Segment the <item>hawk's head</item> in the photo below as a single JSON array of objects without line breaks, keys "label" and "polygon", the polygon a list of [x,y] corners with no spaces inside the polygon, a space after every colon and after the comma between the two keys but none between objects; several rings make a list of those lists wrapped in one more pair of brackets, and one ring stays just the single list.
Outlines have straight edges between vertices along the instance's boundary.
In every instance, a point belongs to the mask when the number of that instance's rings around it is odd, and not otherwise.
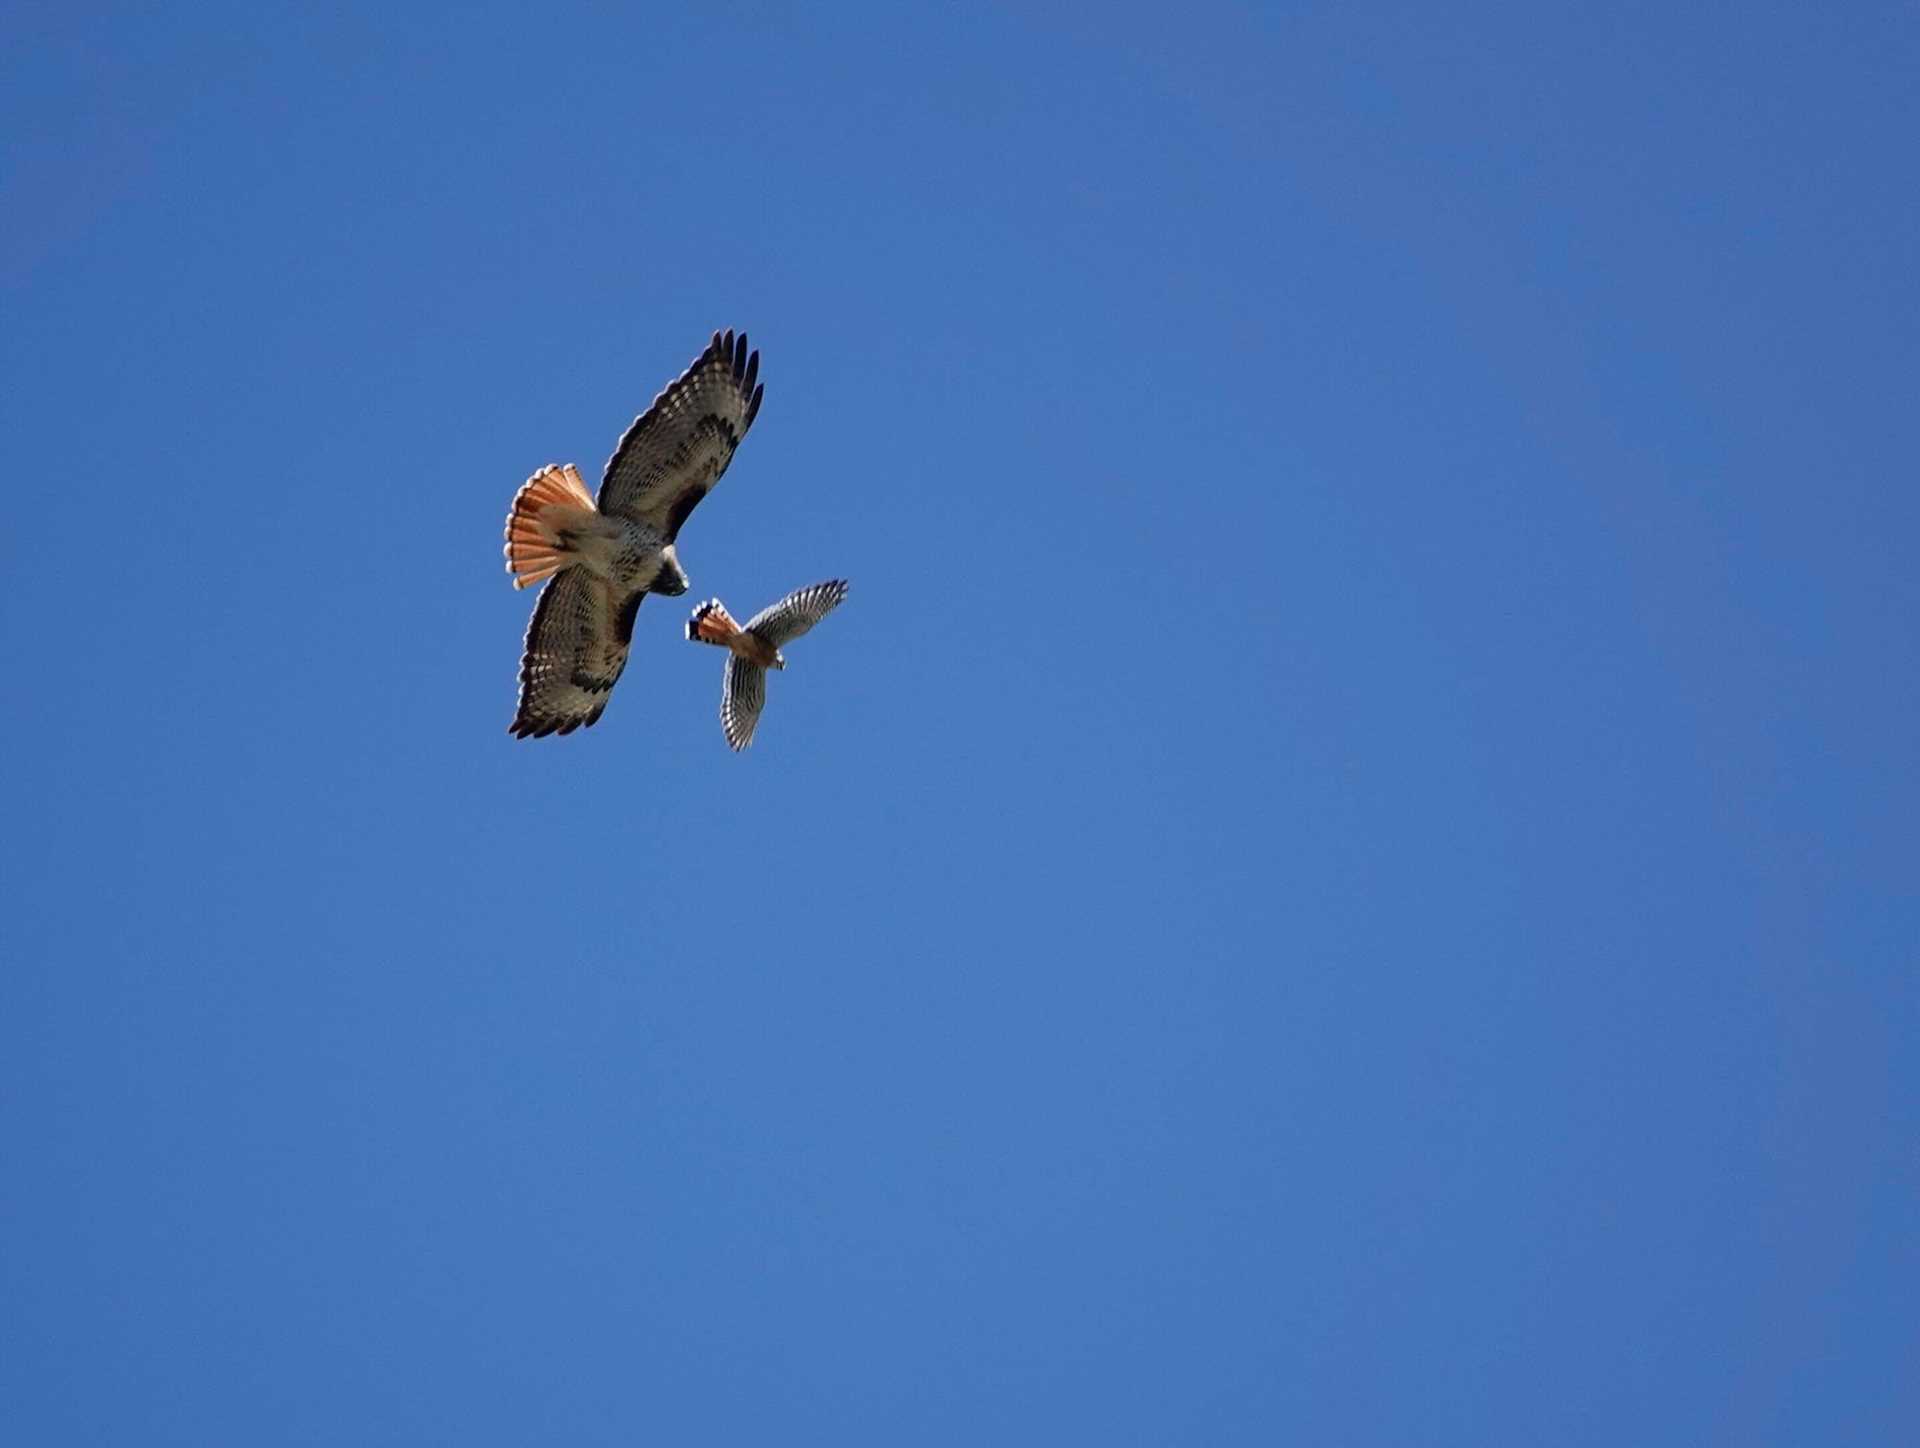
[{"label": "hawk's head", "polygon": [[688,591],[691,582],[680,564],[674,546],[670,545],[662,550],[658,569],[654,581],[648,586],[648,591],[667,596],[678,596]]}]

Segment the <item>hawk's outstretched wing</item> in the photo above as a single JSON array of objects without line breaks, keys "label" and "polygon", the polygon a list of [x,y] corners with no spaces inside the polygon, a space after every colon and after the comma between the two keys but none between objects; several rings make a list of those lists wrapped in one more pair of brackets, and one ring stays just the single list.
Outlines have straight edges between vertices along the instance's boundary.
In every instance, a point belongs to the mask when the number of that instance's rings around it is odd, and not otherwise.
[{"label": "hawk's outstretched wing", "polygon": [[616,599],[611,586],[579,564],[560,571],[543,587],[529,624],[521,667],[519,702],[509,732],[521,738],[567,733],[598,721],[627,660],[635,616],[646,590]]},{"label": "hawk's outstretched wing", "polygon": [[757,382],[758,352],[749,352],[746,335],[717,332],[703,354],[659,395],[627,431],[607,464],[597,501],[601,513],[634,519],[659,529],[671,544],[690,513],[718,480],[757,414],[763,389]]},{"label": "hawk's outstretched wing", "polygon": [[736,655],[728,657],[723,686],[721,720],[728,743],[736,751],[743,750],[750,744],[765,702],[766,669],[749,660]]},{"label": "hawk's outstretched wing", "polygon": [[843,601],[849,587],[845,580],[832,580],[799,589],[759,612],[745,626],[748,631],[757,635],[777,649],[803,635]]}]

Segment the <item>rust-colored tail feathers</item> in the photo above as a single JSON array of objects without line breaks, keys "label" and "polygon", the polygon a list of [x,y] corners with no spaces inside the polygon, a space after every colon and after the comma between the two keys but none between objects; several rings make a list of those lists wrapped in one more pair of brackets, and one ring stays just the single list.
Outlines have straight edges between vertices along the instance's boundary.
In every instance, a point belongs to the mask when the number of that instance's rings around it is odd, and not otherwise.
[{"label": "rust-colored tail feathers", "polygon": [[686,626],[686,635],[689,640],[726,647],[733,636],[740,632],[740,627],[729,614],[722,603],[716,598],[702,604],[695,609]]},{"label": "rust-colored tail feathers", "polygon": [[598,513],[594,501],[573,464],[562,466],[549,465],[536,472],[515,495],[506,524],[506,566],[517,589],[540,583],[568,565],[570,548],[561,534],[569,527],[578,528]]}]

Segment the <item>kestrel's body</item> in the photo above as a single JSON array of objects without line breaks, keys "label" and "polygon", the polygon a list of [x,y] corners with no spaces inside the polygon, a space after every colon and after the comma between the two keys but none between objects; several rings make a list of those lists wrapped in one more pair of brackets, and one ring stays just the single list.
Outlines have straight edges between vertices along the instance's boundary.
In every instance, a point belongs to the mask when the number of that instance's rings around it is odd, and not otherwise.
[{"label": "kestrel's body", "polygon": [[519,703],[509,731],[519,737],[565,734],[597,722],[625,665],[638,608],[648,592],[681,595],[690,586],[674,547],[682,525],[722,475],[757,414],[763,390],[757,381],[759,353],[749,351],[746,336],[716,332],[707,348],[629,427],[607,464],[598,496],[591,495],[574,465],[542,467],[516,494],[506,525],[506,560],[516,588],[546,582],[529,624],[521,667]]},{"label": "kestrel's body", "polygon": [[[784,669],[785,661],[776,648],[760,636],[744,628],[736,631],[726,639],[725,645],[733,655],[749,664],[765,669]],[[718,608],[717,612],[724,613],[724,608]]]},{"label": "kestrel's body", "polygon": [[845,599],[848,586],[844,580],[833,580],[794,591],[754,616],[744,627],[734,621],[718,598],[697,607],[685,628],[689,640],[725,647],[730,654],[724,677],[720,716],[727,742],[737,753],[750,745],[764,704],[766,670],[786,668],[781,647],[807,632]]}]

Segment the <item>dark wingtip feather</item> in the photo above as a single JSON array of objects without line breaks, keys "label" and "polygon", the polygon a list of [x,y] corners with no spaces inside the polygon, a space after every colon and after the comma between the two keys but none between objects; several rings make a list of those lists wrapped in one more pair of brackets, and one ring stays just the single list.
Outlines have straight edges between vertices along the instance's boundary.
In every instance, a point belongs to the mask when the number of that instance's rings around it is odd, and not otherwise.
[{"label": "dark wingtip feather", "polygon": [[744,374],[741,380],[742,391],[751,391],[755,385],[760,360],[759,353],[756,349],[749,355]]},{"label": "dark wingtip feather", "polygon": [[764,388],[764,384],[759,384],[754,390],[746,411],[742,426],[742,431],[754,421],[760,406]]}]

